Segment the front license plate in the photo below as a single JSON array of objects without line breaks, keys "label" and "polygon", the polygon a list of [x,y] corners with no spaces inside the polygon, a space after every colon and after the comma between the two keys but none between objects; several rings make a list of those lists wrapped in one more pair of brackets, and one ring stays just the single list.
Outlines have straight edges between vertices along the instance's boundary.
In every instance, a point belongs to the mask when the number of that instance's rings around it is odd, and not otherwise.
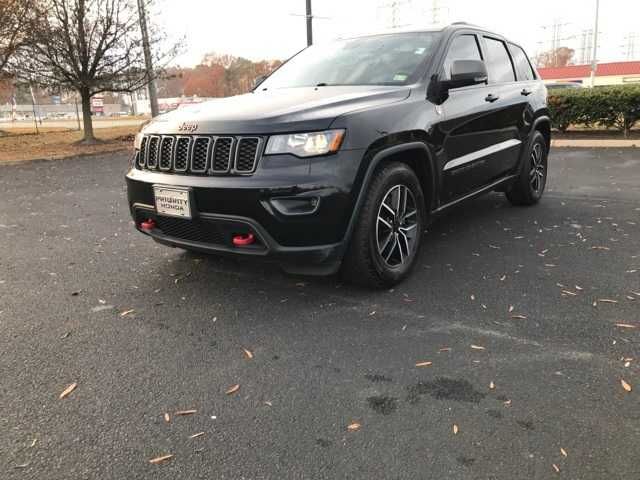
[{"label": "front license plate", "polygon": [[175,217],[192,218],[191,211],[189,190],[164,187],[158,186],[154,186],[154,190],[156,210],[159,215],[173,216]]}]

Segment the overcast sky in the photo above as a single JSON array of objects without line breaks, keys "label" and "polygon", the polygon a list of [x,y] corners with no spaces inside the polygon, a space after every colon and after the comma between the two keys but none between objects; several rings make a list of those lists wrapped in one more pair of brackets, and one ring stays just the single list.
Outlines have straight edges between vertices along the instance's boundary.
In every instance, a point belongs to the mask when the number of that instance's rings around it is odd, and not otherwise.
[{"label": "overcast sky", "polygon": [[[186,37],[185,53],[174,62],[184,66],[194,66],[208,52],[227,53],[252,59],[285,59],[306,46],[305,20],[303,16],[305,7],[305,0],[158,0],[156,18],[171,37]],[[395,0],[397,4],[395,24],[403,27],[428,26],[433,21],[432,12],[434,5],[438,6],[436,22],[443,23],[466,21],[494,30],[523,45],[532,58],[539,51],[551,48],[552,26],[555,22],[561,24],[560,43],[576,49],[575,61],[579,64],[582,30],[593,28],[595,13],[595,0]],[[392,0],[313,0],[314,26],[314,42],[325,42],[334,38],[390,28],[393,21]],[[599,61],[627,60],[625,36],[636,33],[635,59],[640,61],[640,0],[600,0],[600,20]]]}]

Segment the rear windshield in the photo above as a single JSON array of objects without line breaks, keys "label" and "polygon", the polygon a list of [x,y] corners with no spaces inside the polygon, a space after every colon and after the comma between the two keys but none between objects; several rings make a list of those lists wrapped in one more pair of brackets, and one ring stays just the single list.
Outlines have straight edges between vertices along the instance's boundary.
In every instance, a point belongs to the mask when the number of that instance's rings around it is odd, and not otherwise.
[{"label": "rear windshield", "polygon": [[327,44],[311,46],[292,58],[260,85],[259,90],[295,87],[345,85],[405,85],[416,81],[424,69],[424,65],[433,51],[441,32],[421,32],[380,35],[336,41]]}]

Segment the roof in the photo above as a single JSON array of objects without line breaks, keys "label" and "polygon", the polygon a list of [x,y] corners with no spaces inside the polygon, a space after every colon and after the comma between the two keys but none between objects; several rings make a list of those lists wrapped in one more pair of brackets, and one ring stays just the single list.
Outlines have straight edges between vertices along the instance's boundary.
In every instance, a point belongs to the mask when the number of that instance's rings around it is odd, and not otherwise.
[{"label": "roof", "polygon": [[[590,76],[591,69],[591,65],[571,65],[563,67],[557,67],[537,68],[542,79],[561,79],[584,78]],[[625,62],[601,63],[597,65],[596,76],[640,75],[640,61],[631,61]]]}]

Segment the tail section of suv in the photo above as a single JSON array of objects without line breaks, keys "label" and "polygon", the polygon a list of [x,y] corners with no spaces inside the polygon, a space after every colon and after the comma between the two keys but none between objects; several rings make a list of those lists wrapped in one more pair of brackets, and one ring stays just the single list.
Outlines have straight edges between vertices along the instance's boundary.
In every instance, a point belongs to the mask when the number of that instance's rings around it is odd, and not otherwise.
[{"label": "tail section of suv", "polygon": [[269,259],[296,273],[332,274],[339,271],[355,282],[373,286],[390,286],[402,280],[414,265],[427,223],[451,206],[485,192],[501,190],[514,205],[537,204],[545,189],[550,132],[545,88],[521,47],[495,34],[463,23],[440,30],[381,34],[341,40],[307,48],[281,66],[250,93],[191,106],[153,119],[136,138],[135,151],[126,178],[131,212],[137,228],[160,243],[196,251]]}]

